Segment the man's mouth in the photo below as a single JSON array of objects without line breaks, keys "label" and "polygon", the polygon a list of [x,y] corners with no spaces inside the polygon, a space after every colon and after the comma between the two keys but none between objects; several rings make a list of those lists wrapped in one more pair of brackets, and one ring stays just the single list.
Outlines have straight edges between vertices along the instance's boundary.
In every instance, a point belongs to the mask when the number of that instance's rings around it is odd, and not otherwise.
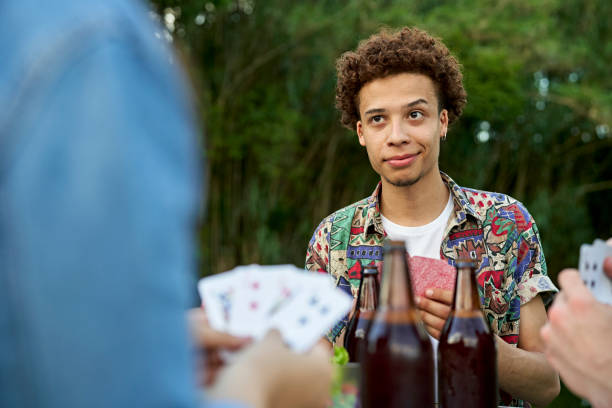
[{"label": "man's mouth", "polygon": [[397,155],[384,160],[390,165],[390,166],[399,168],[407,166],[413,162],[416,158],[418,155],[418,153],[414,154],[411,154]]}]

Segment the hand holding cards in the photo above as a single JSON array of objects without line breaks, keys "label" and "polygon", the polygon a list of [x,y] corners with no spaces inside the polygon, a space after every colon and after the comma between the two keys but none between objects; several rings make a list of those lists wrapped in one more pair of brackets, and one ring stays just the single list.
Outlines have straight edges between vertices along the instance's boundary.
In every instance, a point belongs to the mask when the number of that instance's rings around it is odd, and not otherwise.
[{"label": "hand holding cards", "polygon": [[211,326],[216,330],[224,331],[237,336],[249,336],[259,340],[271,329],[279,330],[285,342],[296,352],[303,352],[308,350],[340,319],[348,312],[353,299],[335,287],[327,275],[311,274],[290,265],[267,266],[251,265],[238,267],[225,273],[201,279],[198,284],[198,289]]},{"label": "hand holding cards", "polygon": [[612,257],[612,248],[603,241],[597,238],[592,245],[587,244],[583,244],[580,249],[579,272],[584,283],[598,301],[612,305],[612,281],[605,274],[603,268],[605,257]]}]

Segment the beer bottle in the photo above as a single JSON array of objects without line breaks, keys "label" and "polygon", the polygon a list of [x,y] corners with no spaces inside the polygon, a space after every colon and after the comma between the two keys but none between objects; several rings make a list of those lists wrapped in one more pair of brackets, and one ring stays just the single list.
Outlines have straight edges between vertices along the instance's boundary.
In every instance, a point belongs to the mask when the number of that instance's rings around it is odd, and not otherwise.
[{"label": "beer bottle", "polygon": [[362,408],[384,407],[391,408],[407,407],[432,408],[434,403],[434,372],[432,347],[414,301],[405,253],[405,244],[401,241],[386,241],[385,246],[383,272],[379,306],[371,323],[363,353],[362,368]]},{"label": "beer bottle", "polygon": [[360,284],[356,308],[351,320],[348,325],[344,345],[348,352],[350,362],[359,362],[361,358],[362,348],[365,342],[365,338],[368,327],[374,315],[378,302],[378,293],[379,291],[377,278],[378,270],[375,266],[366,266],[364,270]]},{"label": "beer bottle", "polygon": [[442,408],[464,407],[485,408],[496,408],[498,404],[498,393],[496,351],[495,339],[491,333],[480,309],[480,303],[475,274],[474,264],[468,260],[458,260],[457,265],[457,277],[454,293],[454,299],[452,309],[441,333],[438,347],[439,395]]}]

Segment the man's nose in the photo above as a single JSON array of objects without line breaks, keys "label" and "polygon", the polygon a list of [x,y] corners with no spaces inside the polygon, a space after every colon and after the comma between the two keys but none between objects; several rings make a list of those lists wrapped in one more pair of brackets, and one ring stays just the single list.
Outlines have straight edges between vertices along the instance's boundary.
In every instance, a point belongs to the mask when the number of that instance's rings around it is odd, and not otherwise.
[{"label": "man's nose", "polygon": [[390,129],[390,133],[387,139],[387,142],[392,145],[398,145],[403,143],[407,143],[410,139],[407,127],[405,123],[400,119],[396,119],[392,121]]}]

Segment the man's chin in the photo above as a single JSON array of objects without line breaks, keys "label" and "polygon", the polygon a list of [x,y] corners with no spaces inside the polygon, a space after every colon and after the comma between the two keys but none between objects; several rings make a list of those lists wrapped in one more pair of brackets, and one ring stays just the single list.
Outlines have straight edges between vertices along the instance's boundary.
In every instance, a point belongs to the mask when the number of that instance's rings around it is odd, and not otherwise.
[{"label": "man's chin", "polygon": [[415,184],[421,180],[422,176],[417,176],[419,177],[405,178],[398,178],[390,179],[385,177],[385,180],[390,184],[396,187],[406,187],[411,186]]}]

